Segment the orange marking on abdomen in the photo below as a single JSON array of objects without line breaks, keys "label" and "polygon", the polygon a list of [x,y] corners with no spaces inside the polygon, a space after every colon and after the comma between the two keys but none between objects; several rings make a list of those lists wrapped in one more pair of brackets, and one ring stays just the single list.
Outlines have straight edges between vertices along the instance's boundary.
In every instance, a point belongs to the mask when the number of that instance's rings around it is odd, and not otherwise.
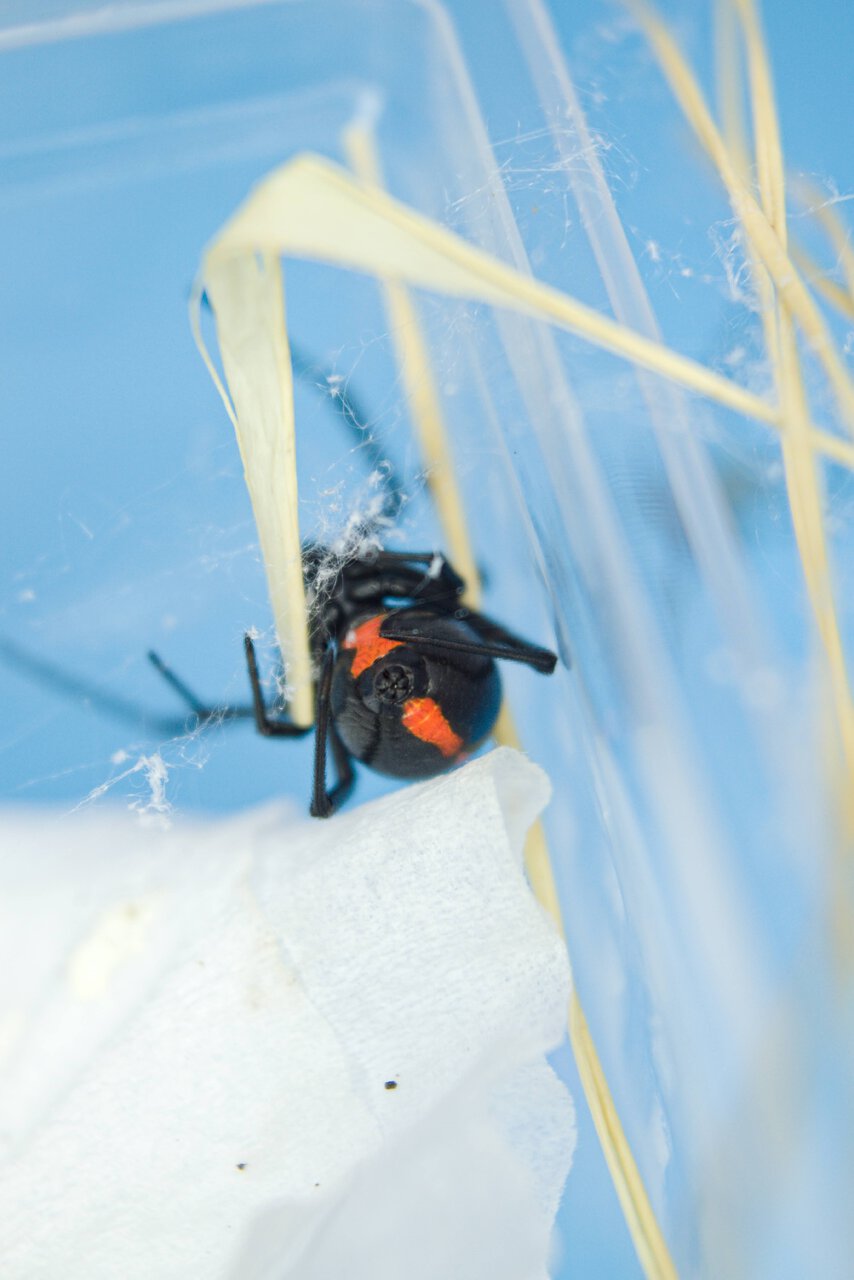
[{"label": "orange marking on abdomen", "polygon": [[403,642],[384,638],[379,635],[380,628],[387,615],[380,615],[369,619],[354,629],[349,630],[341,647],[355,650],[351,668],[352,677],[357,677],[380,658]]},{"label": "orange marking on abdomen", "polygon": [[450,758],[458,754],[464,744],[462,738],[454,732],[436,701],[428,697],[407,699],[403,707],[402,722],[405,728],[419,739],[435,745],[446,758]]}]

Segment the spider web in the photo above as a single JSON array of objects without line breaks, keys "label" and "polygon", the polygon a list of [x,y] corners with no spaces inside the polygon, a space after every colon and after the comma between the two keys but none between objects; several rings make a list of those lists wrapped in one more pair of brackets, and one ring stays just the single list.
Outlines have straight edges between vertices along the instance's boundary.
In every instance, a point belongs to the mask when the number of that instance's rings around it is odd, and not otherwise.
[{"label": "spider web", "polygon": [[[767,662],[746,688],[742,657],[713,606],[710,577],[633,371],[574,337],[557,337],[556,351],[582,415],[569,432],[549,380],[540,383],[542,413],[533,417],[517,376],[530,351],[507,344],[500,318],[479,307],[430,297],[418,301],[491,613],[545,644],[556,630],[577,682],[559,697],[523,672],[505,676],[527,746],[560,781],[550,818],[581,984],[593,995],[613,1089],[623,1103],[675,1221],[690,1220],[696,1168],[749,1187],[751,1166],[739,1144],[746,1103],[727,1107],[741,1077],[721,997],[746,975],[733,961],[733,936],[760,950],[775,978],[803,959],[826,904],[823,863],[813,848],[825,832],[816,729],[815,642],[797,556],[778,440],[768,429],[691,399],[688,425],[730,526],[739,568],[768,639]],[[293,93],[267,82],[238,101],[162,101],[149,118],[86,121],[3,142],[9,173],[0,201],[5,290],[0,312],[8,452],[3,478],[3,586],[0,598],[0,774],[5,801],[71,810],[119,802],[157,825],[194,810],[226,812],[283,795],[304,813],[310,778],[311,741],[267,744],[245,723],[216,722],[199,731],[145,659],[153,647],[205,702],[230,707],[248,702],[241,636],[257,638],[270,699],[288,694],[277,662],[263,570],[232,432],[190,342],[185,301],[202,246],[256,180],[298,146],[338,153],[337,137],[364,88],[336,61],[326,90]],[[716,180],[677,116],[645,48],[624,22],[586,8],[557,14],[600,160],[666,343],[766,395],[771,381],[743,236]],[[288,264],[289,328],[313,374],[297,382],[302,530],[330,549],[329,569],[376,542],[400,549],[439,549],[443,542],[380,295],[372,282],[313,264]],[[471,161],[458,100],[412,86],[418,109],[380,114],[392,190],[463,235],[478,240],[494,228],[496,187],[506,195],[535,275],[606,312],[610,306],[571,183],[587,180],[586,154],[569,122],[508,93],[509,73],[491,72],[471,54],[495,153],[486,171]],[[679,727],[698,762],[740,911],[723,927],[697,875],[700,824],[680,807],[679,759],[666,754],[652,729],[673,710],[641,697],[629,641],[640,618],[598,570],[606,557],[576,449],[580,436],[606,497],[626,563],[625,589],[654,623],[656,658],[680,707]],[[820,191],[792,209],[792,229],[830,283],[844,283],[843,261],[810,214],[827,206],[848,217],[852,175],[845,131],[824,128],[825,112],[793,73],[778,83],[794,166]],[[820,475],[844,640],[850,649],[854,571],[851,472],[823,461]],[[699,967],[694,932],[720,960],[688,1010],[681,1045],[702,1046],[717,1068],[686,1101],[671,1038],[686,956]],[[754,714],[785,708],[780,751],[805,760],[801,789],[787,801],[757,762]],[[818,427],[833,427],[835,406],[813,355],[804,353],[812,412]],[[509,28],[496,22],[495,65],[522,75]],[[466,49],[475,51],[483,11],[459,3],[455,13]],[[701,19],[680,17],[700,66],[711,43]],[[645,759],[664,776],[658,796],[674,826],[664,832],[650,816],[656,799]],[[686,880],[668,881],[660,853],[669,840],[680,848]],[[820,993],[822,943],[810,955],[804,987]],[[703,1110],[702,1142],[692,1149],[679,1123]],[[58,55],[76,75],[93,54],[79,44]],[[832,331],[850,364],[851,319],[837,316]],[[342,395],[358,403],[361,437],[341,419]],[[378,795],[388,784],[362,770],[359,797]],[[29,72],[23,61],[6,91],[24,94]],[[401,508],[389,518],[387,493],[400,488]],[[554,471],[549,446],[573,463]]]}]

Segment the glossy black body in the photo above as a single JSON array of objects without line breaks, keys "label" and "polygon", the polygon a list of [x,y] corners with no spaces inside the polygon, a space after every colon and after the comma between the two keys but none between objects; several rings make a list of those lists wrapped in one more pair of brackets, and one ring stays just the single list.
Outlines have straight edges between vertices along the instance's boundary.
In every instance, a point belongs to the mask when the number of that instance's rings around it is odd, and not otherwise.
[{"label": "glossy black body", "polygon": [[[316,545],[305,550],[304,564],[311,619],[311,643],[317,670],[314,781],[311,808],[313,816],[329,816],[349,793],[354,783],[353,758],[396,778],[424,778],[447,770],[478,746],[491,731],[500,709],[501,691],[495,659],[517,660],[547,674],[555,670],[556,655],[517,637],[495,621],[462,605],[465,584],[445,558],[439,554],[375,551],[341,564],[330,573],[331,553]],[[332,752],[337,778],[331,789],[326,784],[327,745]],[[360,633],[366,626],[371,633],[370,644],[360,642]]]},{"label": "glossy black body", "polygon": [[[353,676],[355,649],[340,647],[335,661],[331,691],[331,710],[334,727],[351,756],[385,775],[409,779],[422,779],[442,773],[479,746],[492,731],[501,706],[501,683],[495,660],[480,653],[450,652],[443,656],[421,652],[411,644],[401,643]],[[446,749],[413,733],[404,722],[404,709],[412,699],[429,699],[437,705],[451,733],[461,741],[458,747],[446,741]],[[450,640],[478,645],[477,633],[462,620],[420,608],[408,611],[407,621],[435,643]],[[408,698],[396,700],[376,694],[386,675],[402,669],[412,678]],[[354,629],[366,619],[356,620]]]},{"label": "glossy black body", "polygon": [[[311,815],[328,818],[348,796],[355,782],[353,759],[389,776],[412,779],[435,776],[461,761],[489,735],[499,714],[502,690],[495,660],[519,661],[546,675],[554,671],[557,656],[520,638],[493,620],[462,605],[463,581],[441,554],[377,551],[341,562],[327,549],[313,543],[304,549],[303,563],[310,620],[310,645],[315,672],[315,744]],[[252,638],[243,638],[257,728],[264,736],[298,737],[313,730],[290,722],[286,706],[281,714],[270,716],[264,700]],[[245,715],[245,708],[206,708],[154,653],[149,655],[155,666],[203,722],[216,717]],[[327,786],[327,753],[331,752],[336,780]]]},{"label": "glossy black body", "polygon": [[[530,643],[462,603],[465,584],[442,554],[375,550],[343,560],[318,543],[303,547],[303,567],[309,611],[309,634],[315,684],[315,724],[307,727],[290,722],[287,705],[271,716],[265,703],[252,638],[243,637],[252,697],[252,707],[222,707],[203,702],[153,651],[148,654],[152,664],[194,715],[197,725],[250,716],[264,736],[298,737],[314,731],[315,741],[311,814],[326,818],[348,797],[355,780],[353,759],[396,778],[425,778],[443,772],[466,757],[491,733],[500,709],[501,689],[496,660],[518,661],[549,675],[558,661],[553,653]],[[367,420],[338,379],[294,353],[294,368],[333,406],[374,470],[385,475],[382,523],[394,521],[406,489],[365,424]],[[50,681],[62,691],[85,695],[94,705],[123,717],[138,715],[134,707],[4,642],[0,653],[40,679]],[[182,733],[186,723],[169,717],[159,720],[164,732]],[[327,753],[332,753],[335,777],[332,787],[327,786]],[[357,634],[364,625],[372,629],[369,643],[361,643]]]}]

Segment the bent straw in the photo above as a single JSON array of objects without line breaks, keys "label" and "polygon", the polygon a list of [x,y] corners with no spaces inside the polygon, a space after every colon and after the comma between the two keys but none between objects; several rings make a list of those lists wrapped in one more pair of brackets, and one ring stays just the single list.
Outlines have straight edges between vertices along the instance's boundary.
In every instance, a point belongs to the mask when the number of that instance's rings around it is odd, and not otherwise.
[{"label": "bent straw", "polygon": [[[829,665],[832,716],[838,726],[842,749],[842,770],[830,768],[839,827],[829,912],[833,941],[842,972],[850,973],[854,935],[850,889],[845,865],[849,862],[854,818],[850,783],[854,773],[854,707],[838,622],[816,461],[804,425],[804,392],[799,358],[790,317],[771,295],[766,324],[772,327],[775,307],[780,338],[777,378],[783,410],[791,404],[790,430],[784,430],[783,449],[790,506],[809,597]],[[758,169],[763,206],[782,219],[778,232],[784,245],[786,236],[783,157],[770,71],[754,0],[735,0],[748,54],[757,149],[773,159],[770,167]],[[833,214],[820,220],[839,249],[849,285],[854,281],[854,257]]]},{"label": "bent straw", "polygon": [[[766,295],[762,308],[767,333],[772,334],[776,317],[777,343],[769,342],[769,353],[775,374],[783,418],[783,452],[789,501],[808,593],[828,661],[835,708],[839,722],[848,775],[854,778],[854,710],[836,611],[816,465],[806,427],[806,396],[791,314],[786,300]],[[759,186],[763,208],[784,249],[787,244],[783,156],[770,70],[753,0],[735,0],[745,42],[753,114]]]},{"label": "bent straw", "polygon": [[[436,506],[445,541],[455,568],[466,583],[465,602],[478,609],[481,594],[480,579],[465,519],[463,505],[453,465],[449,436],[443,417],[438,390],[418,317],[406,288],[398,282],[384,278],[381,286],[400,375],[416,432],[427,483]],[[353,172],[362,180],[380,189],[384,186],[373,138],[367,125],[353,124],[343,134],[345,152]]]},{"label": "bent straw", "polygon": [[843,223],[831,199],[806,179],[798,177],[793,184],[795,196],[823,230],[837,257],[837,263],[841,267],[845,283],[841,285],[825,276],[819,266],[801,248],[793,249],[793,260],[810,275],[809,282],[835,307],[848,319],[854,319],[854,249],[851,244],[849,230]]},{"label": "bent straw", "polygon": [[854,295],[846,288],[827,276],[824,270],[813,257],[797,244],[793,244],[791,250],[792,260],[804,275],[806,282],[843,316],[849,321],[854,320]]},{"label": "bent straw", "polygon": [[827,236],[838,257],[843,273],[849,298],[854,299],[854,248],[852,248],[850,232],[840,218],[834,204],[811,184],[802,178],[795,183],[795,195],[806,205]]},{"label": "bent straw", "polygon": [[[614,321],[559,290],[519,272],[374,187],[360,183],[335,164],[305,152],[275,170],[257,186],[220,233],[230,252],[243,254],[264,245],[265,251],[318,260],[443,295],[481,302],[544,320],[723,405],[779,429],[777,409],[763,399],[693,360]],[[854,444],[813,428],[817,448],[854,469]]]},{"label": "bent straw", "polygon": [[[768,271],[781,298],[825,368],[848,430],[854,433],[854,388],[848,371],[839,356],[825,320],[800,277],[769,218],[739,177],[735,164],[715,124],[695,78],[662,20],[643,0],[624,0],[625,7],[634,15],[657,57],[660,67],[684,113],[714,163],[727,190],[734,209],[751,241],[756,255]],[[772,150],[767,152],[763,149],[757,159],[766,175],[777,162]],[[772,216],[778,217],[776,205],[772,205]]]},{"label": "bent straw", "polygon": [[[473,555],[460,491],[455,479],[449,439],[417,314],[403,284],[384,282],[384,290],[391,319],[398,327],[393,334],[405,383],[410,390],[410,408],[424,459],[431,467],[431,485],[445,542],[456,568],[467,562],[467,600],[475,608],[481,596],[480,578]],[[677,1280],[677,1274],[611,1094],[577,991],[573,984],[568,1015],[568,1033],[577,1068],[598,1137],[636,1253],[648,1280]],[[570,953],[543,822],[537,819],[527,835],[524,851],[526,874],[537,901],[554,921]],[[373,137],[367,127],[354,125],[345,133],[345,149],[356,176],[379,187],[381,178]],[[512,713],[505,699],[494,736],[498,744],[523,749]],[[413,394],[420,385],[428,388],[427,394]]]},{"label": "bent straw", "polygon": [[[783,157],[769,65],[755,10],[749,0],[733,0],[745,41],[762,208],[752,198],[708,111],[696,80],[661,20],[640,0],[625,0],[629,8],[636,14],[683,113],[712,159],[743,226],[754,261],[767,347],[780,402],[782,445],[789,502],[806,585],[828,663],[834,701],[848,777],[854,776],[854,711],[835,608],[807,405],[792,317],[797,317],[805,332],[822,336],[816,348],[839,395],[838,370],[842,371],[845,388],[851,384],[824,323],[788,258]],[[847,402],[845,394],[839,398],[844,409]],[[781,273],[780,262],[789,264]]]},{"label": "bent straw", "polygon": [[[230,253],[220,233],[206,253],[190,302],[190,321],[195,342],[234,427],[259,538],[280,651],[289,688],[289,713],[295,724],[310,727],[314,719],[314,700],[298,509],[292,369],[285,325],[284,287],[279,256],[262,252]],[[215,318],[219,347],[229,395],[209,354],[201,332],[200,309],[202,292],[207,294]]]}]

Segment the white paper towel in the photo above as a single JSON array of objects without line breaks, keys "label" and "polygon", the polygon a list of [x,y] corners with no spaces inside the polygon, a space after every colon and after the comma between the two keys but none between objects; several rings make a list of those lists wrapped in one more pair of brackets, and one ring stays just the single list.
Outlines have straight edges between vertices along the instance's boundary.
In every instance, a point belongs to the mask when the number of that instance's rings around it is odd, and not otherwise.
[{"label": "white paper towel", "polygon": [[226,822],[181,824],[166,832],[142,828],[130,815],[98,811],[83,817],[5,816],[0,839],[0,1272],[10,1280],[209,1280],[457,1277],[463,1280],[537,1280],[546,1274],[550,1229],[574,1146],[573,1104],[542,1056],[563,1037],[569,976],[562,942],[529,893],[521,868],[521,837],[548,797],[543,773],[504,748],[444,778],[413,787],[324,823],[303,821],[277,806]]}]

